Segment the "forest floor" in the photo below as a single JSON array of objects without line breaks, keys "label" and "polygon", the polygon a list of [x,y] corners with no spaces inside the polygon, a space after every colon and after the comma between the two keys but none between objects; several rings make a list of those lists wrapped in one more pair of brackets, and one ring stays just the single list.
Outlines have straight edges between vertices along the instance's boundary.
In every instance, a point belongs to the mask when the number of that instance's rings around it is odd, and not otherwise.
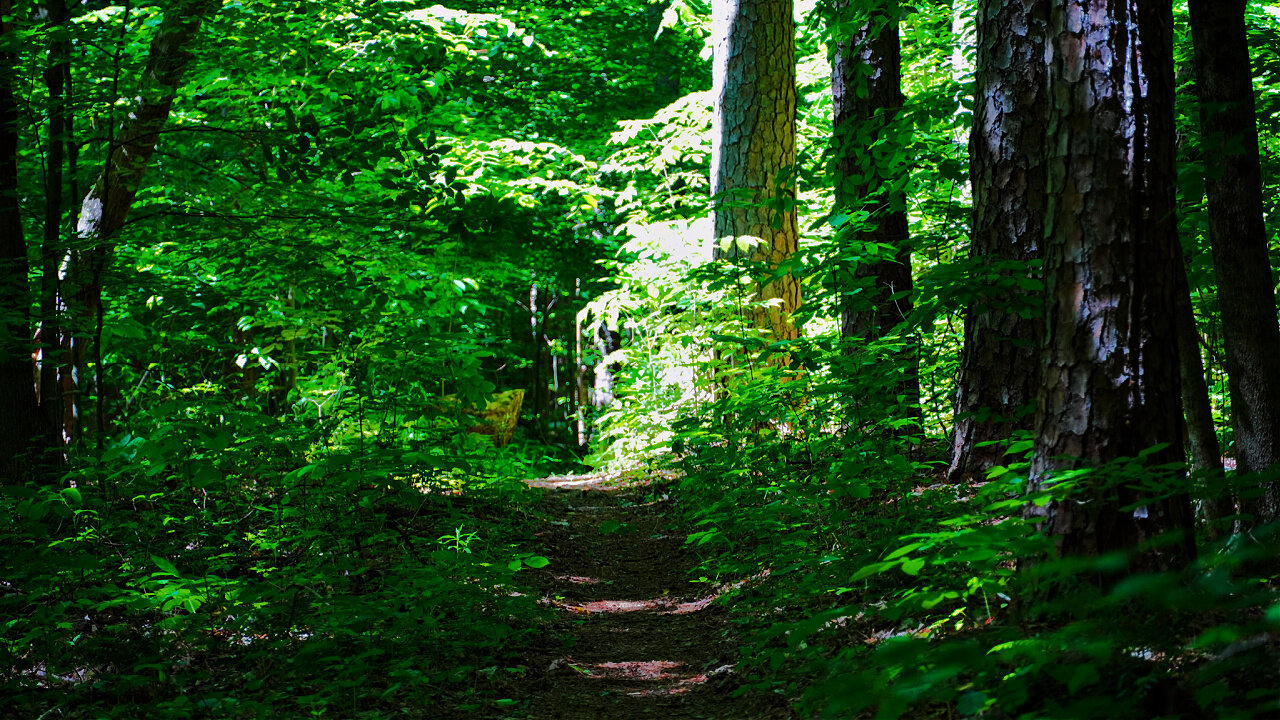
[{"label": "forest floor", "polygon": [[527,717],[536,720],[730,719],[739,720],[769,720],[793,717],[780,697],[733,696],[739,680],[734,672],[736,645],[727,610],[715,603],[715,587],[690,581],[690,569],[697,563],[685,548],[677,501],[656,485],[599,475],[550,478],[532,482],[547,492],[546,506],[552,519],[540,538],[551,564],[542,571],[544,601],[557,608],[557,621],[535,657],[527,659],[539,680],[529,689]]}]

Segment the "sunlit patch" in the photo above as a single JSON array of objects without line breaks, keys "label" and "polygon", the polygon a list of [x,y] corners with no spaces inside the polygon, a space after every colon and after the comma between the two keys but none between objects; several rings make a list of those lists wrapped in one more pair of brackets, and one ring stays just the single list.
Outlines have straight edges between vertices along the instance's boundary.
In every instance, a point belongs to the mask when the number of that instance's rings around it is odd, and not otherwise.
[{"label": "sunlit patch", "polygon": [[655,660],[651,661],[607,662],[579,665],[588,670],[591,677],[602,679],[621,679],[639,681],[677,681],[689,679],[687,674],[677,671],[685,666],[683,662]]},{"label": "sunlit patch", "polygon": [[700,611],[706,608],[715,600],[717,596],[709,596],[695,600],[678,604],[674,607],[663,614],[686,614]]},{"label": "sunlit patch", "polygon": [[[658,598],[643,600],[603,600],[581,603],[556,600],[550,601],[554,606],[574,613],[585,614],[614,614],[653,611],[663,614],[687,614],[700,611],[710,606],[717,596],[709,596],[695,600],[682,602],[674,598]],[[600,582],[590,578],[565,578],[571,581]]]},{"label": "sunlit patch", "polygon": [[661,599],[653,600],[604,600],[585,603],[557,603],[557,605],[573,612],[596,614],[626,613],[662,609],[668,601]]},{"label": "sunlit patch", "polygon": [[605,472],[586,475],[571,475],[553,476],[526,481],[532,487],[554,490],[558,489],[584,491],[610,491],[647,486],[656,481],[680,479],[681,474],[673,471],[656,470],[648,472],[643,477],[631,472]]},{"label": "sunlit patch", "polygon": [[597,473],[588,475],[574,475],[554,476],[527,481],[533,487],[546,489],[583,490],[605,490],[616,489],[624,484],[631,485],[644,485],[646,481],[627,481],[625,473]]},{"label": "sunlit patch", "polygon": [[[691,670],[685,662],[656,660],[650,661],[579,663],[566,659],[565,664],[583,676],[600,680],[623,681],[651,683],[665,683],[657,687],[645,687],[624,691],[627,696],[634,697],[662,696],[683,694],[709,682],[709,673]],[[730,666],[726,666],[710,674],[724,674],[732,671]]]}]

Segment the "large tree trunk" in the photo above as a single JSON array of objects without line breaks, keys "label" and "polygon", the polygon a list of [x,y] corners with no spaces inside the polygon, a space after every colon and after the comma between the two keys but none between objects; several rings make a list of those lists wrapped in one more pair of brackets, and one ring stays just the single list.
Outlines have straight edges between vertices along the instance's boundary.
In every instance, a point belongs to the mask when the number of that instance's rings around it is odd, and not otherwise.
[{"label": "large tree trunk", "polygon": [[[0,468],[0,483],[17,483],[32,476],[38,459],[32,457],[40,430],[32,364],[33,345],[30,333],[30,294],[28,284],[28,261],[18,193],[18,136],[19,111],[11,80],[17,71],[16,58],[11,52],[0,53],[0,150],[0,315]],[[0,24],[0,40],[9,41],[14,29],[8,21]],[[11,0],[0,0],[0,17],[13,17]]]},{"label": "large tree trunk", "polygon": [[981,284],[977,300],[968,308],[965,320],[965,336],[955,408],[956,423],[949,477],[952,481],[981,476],[1004,459],[1001,443],[1017,431],[1033,430],[1033,408],[1039,371],[1039,348],[1043,320],[1027,311],[1043,301],[1025,280],[1040,277],[1028,264],[1039,257],[1047,199],[1045,193],[1045,148],[1048,101],[1044,38],[1049,14],[1049,0],[982,0],[978,7],[974,118],[969,147],[973,205],[970,253],[976,281]]},{"label": "large tree trunk", "polygon": [[[1143,1],[1135,18],[1129,0],[1067,0],[1057,3],[1050,19],[1049,137],[1054,138],[1049,155],[1044,270],[1046,282],[1046,334],[1030,486],[1033,493],[1058,483],[1062,471],[1101,465],[1164,444],[1150,459],[1153,464],[1183,461],[1183,422],[1179,392],[1178,348],[1174,313],[1179,301],[1176,274],[1185,272],[1178,262],[1175,216],[1172,34],[1170,6]],[[1176,567],[1194,556],[1190,504],[1184,494],[1161,500],[1145,497],[1136,486],[1095,481],[1080,485],[1067,500],[1027,506],[1066,555],[1093,555],[1131,547],[1163,531],[1182,532],[1180,541],[1142,556],[1145,567]]]},{"label": "large tree trunk", "polygon": [[[1191,0],[1190,11],[1202,136],[1202,150],[1205,161],[1210,235],[1226,349],[1225,358],[1231,402],[1235,455],[1240,473],[1261,472],[1280,462],[1280,330],[1263,213],[1260,166],[1250,62],[1244,20],[1245,0]],[[1280,485],[1268,483],[1258,498],[1243,498],[1242,509],[1260,523],[1280,518]]]},{"label": "large tree trunk", "polygon": [[800,302],[799,281],[788,272],[778,270],[798,250],[798,240],[794,184],[796,109],[795,68],[795,33],[792,0],[715,0],[713,7],[714,56],[713,93],[716,100],[713,128],[711,192],[713,196],[714,257],[746,259],[763,264],[774,278],[757,282],[744,320],[747,326],[761,330],[769,341],[791,340],[799,335],[792,317]]},{"label": "large tree trunk", "polygon": [[[84,245],[70,255],[65,264],[63,290],[75,315],[72,349],[72,370],[77,389],[75,393],[78,419],[83,421],[87,409],[85,402],[89,390],[101,381],[102,363],[95,357],[94,370],[98,383],[91,383],[87,373],[90,354],[95,351],[101,323],[103,274],[111,258],[115,234],[124,224],[170,111],[185,70],[193,57],[192,49],[203,20],[221,6],[221,0],[178,0],[169,5],[149,49],[148,59],[140,79],[137,104],[121,124],[111,144],[104,169],[82,202],[76,230]],[[99,401],[95,425],[102,425],[102,407]]]},{"label": "large tree trunk", "polygon": [[[886,337],[893,329],[902,325],[912,310],[912,267],[904,188],[909,169],[901,151],[909,136],[896,120],[903,105],[898,3],[894,0],[881,0],[865,11],[854,14],[850,2],[838,2],[833,31],[839,35],[846,26],[857,28],[848,38],[836,43],[832,64],[836,187],[836,203],[853,215],[862,210],[870,214],[870,227],[860,224],[842,231],[838,239],[844,255],[862,257],[851,270],[853,283],[872,287],[872,292],[852,295],[857,306],[842,298],[840,336],[870,342]],[[918,349],[912,340],[898,353],[887,397],[866,399],[858,404],[893,406],[901,396],[906,415],[919,416]]]}]

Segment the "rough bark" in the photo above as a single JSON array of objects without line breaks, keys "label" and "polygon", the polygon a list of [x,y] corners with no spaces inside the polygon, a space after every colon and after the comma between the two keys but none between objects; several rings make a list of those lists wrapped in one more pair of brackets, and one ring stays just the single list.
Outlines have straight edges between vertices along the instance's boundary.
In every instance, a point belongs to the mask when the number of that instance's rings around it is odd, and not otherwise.
[{"label": "rough bark", "polygon": [[[1055,485],[1064,470],[1101,465],[1164,443],[1164,449],[1150,454],[1151,463],[1183,461],[1183,427],[1179,383],[1175,314],[1179,266],[1174,212],[1172,19],[1170,6],[1151,0],[1058,0],[1050,16],[1048,207],[1044,248],[1046,338],[1044,346],[1030,487],[1033,492]],[[1027,508],[1067,555],[1092,555],[1131,547],[1164,531],[1181,532],[1180,542],[1141,556],[1141,566],[1172,568],[1194,556],[1190,504],[1185,496],[1151,500],[1129,483],[1092,481],[1079,486],[1069,499]]]},{"label": "rough bark", "polygon": [[1040,276],[1028,266],[1039,254],[1045,208],[1045,148],[1048,99],[1046,90],[1045,33],[1050,4],[1048,0],[982,0],[978,6],[974,117],[969,147],[973,204],[970,253],[978,281],[983,284],[977,300],[968,308],[955,411],[956,423],[949,477],[953,481],[980,476],[1003,460],[1003,447],[997,444],[1019,430],[1032,431],[1042,320],[1026,311],[1040,302],[1039,294],[1029,289],[1023,278]]},{"label": "rough bark", "polygon": [[[1209,228],[1226,350],[1225,359],[1231,403],[1235,455],[1240,473],[1261,472],[1280,462],[1280,330],[1264,220],[1256,115],[1244,18],[1245,0],[1192,0],[1189,7],[1193,42],[1208,204]],[[1243,499],[1243,510],[1260,523],[1280,518],[1280,485],[1267,483],[1258,498]]]},{"label": "rough bark", "polygon": [[[75,232],[84,244],[64,261],[63,289],[75,314],[72,359],[78,417],[83,418],[86,408],[83,403],[89,383],[87,367],[100,322],[103,273],[111,259],[115,234],[124,224],[169,114],[185,71],[194,56],[192,49],[204,19],[221,7],[221,0],[180,0],[169,5],[149,49],[148,58],[140,79],[136,103],[117,131],[110,146],[104,168],[82,202]],[[101,362],[95,362],[95,373],[101,374]]]},{"label": "rough bark", "polygon": [[717,0],[713,4],[714,57],[713,94],[716,103],[713,124],[712,179],[714,242],[714,258],[744,258],[764,265],[771,278],[756,283],[745,323],[762,331],[770,341],[795,339],[799,332],[791,316],[800,304],[799,282],[791,273],[778,271],[798,249],[794,175],[796,148],[795,32],[792,0]]},{"label": "rough bark", "polygon": [[[16,483],[31,477],[37,461],[30,455],[36,450],[35,443],[40,434],[31,358],[34,347],[30,339],[30,295],[27,278],[28,263],[18,190],[18,171],[19,111],[11,80],[17,70],[15,55],[5,52],[0,55],[0,195],[0,483]],[[0,17],[12,17],[13,9],[11,0],[0,0]],[[0,40],[15,31],[8,21],[0,24]]]},{"label": "rough bark", "polygon": [[[884,0],[855,15],[849,3],[838,3],[834,31],[843,35],[842,26],[858,28],[834,47],[832,86],[837,206],[850,210],[870,213],[869,225],[860,224],[842,232],[837,240],[846,253],[867,258],[888,255],[885,259],[857,261],[851,271],[854,284],[873,288],[871,292],[855,295],[858,305],[845,304],[841,309],[841,336],[871,342],[883,338],[905,321],[912,309],[912,269],[904,186],[908,169],[902,158],[906,132],[896,121],[903,105],[898,3],[894,0]],[[886,406],[901,402],[913,416],[919,413],[918,351],[912,340],[894,358],[901,364],[893,370],[900,380],[889,385],[889,397],[881,399]]]}]

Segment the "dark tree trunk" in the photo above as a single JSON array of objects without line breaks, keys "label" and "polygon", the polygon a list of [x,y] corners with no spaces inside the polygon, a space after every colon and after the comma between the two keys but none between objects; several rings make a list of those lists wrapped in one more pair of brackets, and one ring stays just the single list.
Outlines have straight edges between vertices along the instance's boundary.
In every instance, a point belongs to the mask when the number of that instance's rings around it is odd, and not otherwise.
[{"label": "dark tree trunk", "polygon": [[[1256,114],[1244,18],[1245,0],[1191,0],[1190,15],[1205,163],[1210,235],[1225,342],[1225,363],[1231,400],[1235,456],[1240,473],[1262,472],[1280,461],[1280,331],[1263,212]],[[1257,498],[1242,498],[1242,510],[1259,523],[1280,518],[1280,485],[1268,483]]]},{"label": "dark tree trunk", "polygon": [[1047,199],[1045,193],[1045,146],[1048,103],[1044,40],[1049,12],[1049,0],[981,0],[978,10],[974,119],[969,147],[973,203],[971,247],[975,281],[982,288],[965,316],[965,336],[955,408],[956,423],[949,477],[952,481],[981,476],[1003,461],[1004,446],[998,444],[1016,432],[1033,430],[1033,409],[1039,371],[1039,349],[1043,321],[1035,310],[1043,301],[1027,280],[1040,278],[1030,262],[1039,258]]},{"label": "dark tree trunk", "polygon": [[[1069,0],[1057,4],[1050,18],[1050,92],[1047,232],[1043,249],[1046,286],[1046,333],[1030,485],[1033,492],[1055,485],[1062,471],[1101,465],[1121,457],[1132,457],[1160,443],[1166,446],[1149,457],[1152,463],[1177,463],[1183,460],[1183,423],[1179,387],[1178,351],[1175,321],[1180,267],[1175,223],[1172,34],[1172,13],[1167,3],[1139,2],[1136,17],[1130,0]],[[1141,557],[1143,567],[1176,567],[1194,556],[1190,505],[1185,495],[1150,500],[1132,485],[1096,482],[1081,485],[1068,500],[1028,506],[1028,515],[1039,518],[1065,555],[1093,555],[1131,547],[1162,532],[1181,532],[1180,542]]]},{"label": "dark tree trunk", "polygon": [[[139,82],[138,102],[120,126],[110,146],[105,167],[82,202],[76,230],[86,247],[70,254],[63,283],[75,315],[71,364],[77,390],[75,394],[78,418],[83,419],[88,409],[85,405],[86,391],[93,386],[87,373],[91,353],[96,352],[102,314],[102,278],[112,255],[115,234],[124,224],[167,119],[185,70],[193,57],[192,49],[204,18],[221,7],[221,0],[180,0],[169,5],[149,49],[148,59]],[[100,358],[95,358],[94,372],[100,382],[102,370]],[[95,426],[102,423],[102,407],[99,401]]]},{"label": "dark tree trunk", "polygon": [[[713,93],[716,99],[713,132],[711,192],[713,196],[714,257],[743,258],[765,265],[772,274],[796,252],[798,245],[794,174],[796,147],[795,33],[792,0],[741,0],[735,3],[713,2],[715,35]],[[778,277],[757,283],[749,312],[744,312],[745,325],[761,330],[770,341],[795,339],[799,333],[791,317],[800,304],[799,280],[785,270]]]},{"label": "dark tree trunk", "polygon": [[39,329],[37,338],[39,358],[38,395],[43,430],[50,435],[51,441],[61,435],[64,411],[62,385],[59,379],[59,365],[65,362],[64,342],[58,317],[62,309],[59,294],[59,260],[66,254],[63,236],[65,184],[64,169],[74,159],[72,114],[69,109],[70,95],[70,58],[71,46],[66,27],[69,19],[65,0],[46,0],[45,5],[49,25],[58,30],[50,44],[49,63],[44,75],[49,98],[48,121],[48,150],[46,163],[44,236],[41,251],[41,276]]},{"label": "dark tree trunk", "polygon": [[[841,233],[838,242],[846,254],[864,257],[851,270],[855,285],[869,285],[874,291],[861,296],[859,306],[844,305],[841,309],[841,336],[871,342],[882,338],[904,322],[912,309],[912,269],[904,187],[909,171],[901,153],[909,135],[897,120],[903,104],[898,2],[882,0],[865,13],[855,14],[849,2],[838,2],[833,30],[838,36],[847,34],[844,28],[856,27],[847,40],[837,42],[833,59],[834,140],[836,163],[836,204],[843,209],[870,212],[870,226],[859,225]],[[902,397],[909,414],[919,415],[918,349],[912,343],[898,353],[900,382],[893,383],[889,394]]]},{"label": "dark tree trunk", "polygon": [[[18,188],[18,139],[19,111],[11,80],[17,71],[16,57],[5,51],[0,57],[0,152],[0,321],[0,483],[18,483],[33,476],[39,459],[33,457],[40,432],[39,416],[33,375],[30,312],[31,295],[28,285],[28,263]],[[13,17],[11,0],[0,0],[0,16]],[[8,41],[14,30],[9,22],[0,24],[0,39]]]},{"label": "dark tree trunk", "polygon": [[[1176,317],[1181,392],[1187,431],[1188,449],[1191,460],[1191,469],[1212,486],[1222,479],[1224,471],[1220,446],[1213,422],[1212,412],[1199,344],[1199,335],[1189,293],[1189,288],[1185,273],[1174,278],[1181,283],[1178,292],[1179,304],[1175,311]],[[1223,520],[1235,513],[1233,500],[1229,495],[1198,500],[1197,510],[1206,525],[1210,539],[1216,539],[1221,533]]]}]

